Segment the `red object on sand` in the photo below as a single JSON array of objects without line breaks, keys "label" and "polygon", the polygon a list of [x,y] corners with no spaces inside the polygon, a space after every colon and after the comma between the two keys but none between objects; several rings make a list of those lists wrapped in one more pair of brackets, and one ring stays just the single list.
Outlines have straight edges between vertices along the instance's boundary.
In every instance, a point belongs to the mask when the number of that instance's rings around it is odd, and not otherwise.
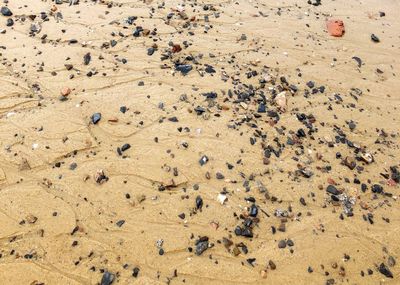
[{"label": "red object on sand", "polygon": [[327,26],[328,32],[331,36],[338,37],[342,37],[345,32],[344,24],[342,20],[334,19],[330,19],[332,20],[328,20],[326,24]]}]

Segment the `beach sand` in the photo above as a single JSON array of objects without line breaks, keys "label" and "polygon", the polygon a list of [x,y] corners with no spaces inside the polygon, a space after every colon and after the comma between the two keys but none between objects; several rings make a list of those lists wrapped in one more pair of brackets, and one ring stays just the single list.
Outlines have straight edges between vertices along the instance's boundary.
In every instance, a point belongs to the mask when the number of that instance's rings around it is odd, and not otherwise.
[{"label": "beach sand", "polygon": [[[10,9],[12,16],[0,15],[1,86],[0,91],[0,284],[251,284],[399,284],[400,228],[399,182],[400,154],[400,79],[400,2],[396,0],[323,1],[313,5],[304,0],[276,1],[257,0],[251,1],[82,1],[75,3],[32,0],[11,0],[1,5]],[[342,37],[332,37],[327,31],[326,22],[330,18],[344,21],[345,32]]]}]

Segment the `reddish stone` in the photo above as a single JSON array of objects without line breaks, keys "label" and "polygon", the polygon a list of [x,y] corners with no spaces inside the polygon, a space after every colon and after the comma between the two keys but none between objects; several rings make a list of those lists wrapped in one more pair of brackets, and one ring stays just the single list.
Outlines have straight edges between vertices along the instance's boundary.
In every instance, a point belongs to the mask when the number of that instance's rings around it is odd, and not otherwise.
[{"label": "reddish stone", "polygon": [[336,183],[332,178],[328,178],[327,181],[330,185],[336,185]]},{"label": "reddish stone", "polygon": [[344,24],[342,20],[332,19],[330,20],[328,20],[326,24],[327,26],[328,33],[332,36],[337,37],[342,37],[345,32]]},{"label": "reddish stone", "polygon": [[71,89],[67,87],[63,87],[60,92],[62,96],[66,97],[67,96],[71,93]]},{"label": "reddish stone", "polygon": [[387,182],[388,185],[391,186],[396,186],[397,184],[393,179],[389,179]]}]

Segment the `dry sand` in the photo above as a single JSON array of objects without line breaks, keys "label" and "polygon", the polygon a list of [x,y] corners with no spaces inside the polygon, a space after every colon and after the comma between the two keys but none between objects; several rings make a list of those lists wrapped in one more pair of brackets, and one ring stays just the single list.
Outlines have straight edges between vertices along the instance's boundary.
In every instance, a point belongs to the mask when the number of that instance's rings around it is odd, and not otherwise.
[{"label": "dry sand", "polygon": [[[278,1],[82,1],[73,5],[35,0],[7,0],[12,16],[1,16],[0,190],[0,284],[100,284],[104,272],[113,277],[113,284],[400,284],[399,247],[400,224],[399,185],[395,167],[399,167],[400,49],[400,4],[399,0],[323,1],[319,6],[309,5],[306,0]],[[326,30],[326,19],[343,19],[346,31],[343,37],[331,37]],[[176,70],[175,63],[191,64],[192,70],[186,75]],[[326,191],[328,184],[335,184],[337,194],[332,196]],[[238,236],[238,227],[252,233],[253,237]],[[120,155],[116,150],[125,144],[131,146]],[[101,121],[93,123],[93,113],[101,113]],[[203,166],[198,161],[205,155],[209,159]],[[89,53],[92,60],[85,65],[84,56]],[[375,34],[381,42],[373,42],[370,34]],[[278,103],[275,95],[286,91]],[[125,22],[129,16],[136,16],[135,21]],[[64,99],[61,91],[72,90]],[[5,26],[10,17],[14,22],[12,26]],[[143,30],[132,36],[139,25]],[[375,161],[367,163],[369,153]]]}]

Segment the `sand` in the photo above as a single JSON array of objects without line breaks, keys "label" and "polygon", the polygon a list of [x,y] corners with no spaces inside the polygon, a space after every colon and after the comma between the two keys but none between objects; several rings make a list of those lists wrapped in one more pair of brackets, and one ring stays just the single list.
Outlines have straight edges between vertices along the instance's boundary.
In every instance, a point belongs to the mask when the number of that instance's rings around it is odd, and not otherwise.
[{"label": "sand", "polygon": [[[400,270],[398,265],[400,224],[399,185],[392,176],[390,167],[399,167],[400,39],[399,0],[325,1],[316,7],[305,0],[275,1],[81,1],[75,5],[35,0],[10,0],[7,5],[14,15],[1,17],[0,156],[0,284],[100,284],[104,271],[113,274],[113,284],[400,284]],[[326,30],[327,19],[341,19],[345,26],[345,35],[333,38]],[[252,85],[263,94],[241,101],[227,90],[249,92]],[[251,222],[252,238],[235,235],[235,228],[243,225],[243,218]],[[177,62],[189,64],[194,68],[185,75],[175,68]],[[196,241],[200,236],[207,250],[196,255]],[[333,183],[340,193],[333,198],[325,189]],[[279,115],[279,119],[259,109],[263,99],[267,109]],[[356,169],[344,165],[345,157],[356,160]],[[248,215],[254,200],[258,212],[255,218]],[[373,155],[373,162],[368,163],[359,157]],[[304,124],[295,115],[310,115]],[[203,207],[195,207],[198,195],[203,200]],[[138,37],[132,35],[139,25],[143,28]],[[94,113],[101,113],[100,121],[93,123]],[[137,16],[132,25],[125,20],[130,16]],[[371,33],[379,37],[379,42],[371,41]],[[393,276],[382,274],[382,268],[388,269]],[[9,17],[15,22],[12,26],[5,26]],[[204,155],[208,160],[203,166],[199,161]],[[84,56],[89,53],[91,60],[85,64]],[[130,149],[117,152],[126,143]],[[284,91],[279,102],[273,98]]]}]

